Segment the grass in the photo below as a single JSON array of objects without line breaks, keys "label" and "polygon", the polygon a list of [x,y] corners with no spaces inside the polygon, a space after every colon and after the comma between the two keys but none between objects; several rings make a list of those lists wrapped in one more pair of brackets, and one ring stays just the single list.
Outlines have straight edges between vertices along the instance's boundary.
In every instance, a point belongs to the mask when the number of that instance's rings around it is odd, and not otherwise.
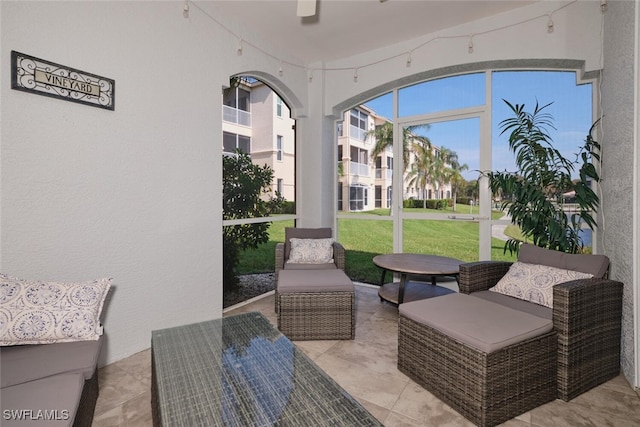
[{"label": "grass", "polygon": [[[393,252],[393,222],[388,220],[361,220],[341,217],[338,221],[338,240],[346,249],[346,273],[352,280],[368,283],[379,284],[382,271],[371,261],[375,255]],[[479,226],[477,222],[465,221],[422,220],[404,220],[403,225],[405,239],[403,243],[404,252],[425,253],[456,258],[469,262],[478,260]],[[293,226],[293,220],[273,222],[270,228],[270,240],[257,249],[244,251],[238,269],[240,274],[274,272],[274,255],[276,243],[284,241],[284,228]],[[515,260],[515,256],[504,252],[504,241],[492,237],[492,260]],[[378,210],[366,213],[370,215],[389,216],[389,210]],[[458,214],[467,213],[464,208],[458,210]],[[421,209],[408,209],[404,211],[426,211]],[[493,218],[499,218],[502,213],[495,213]],[[477,214],[477,206],[472,213]],[[440,210],[431,212],[443,213]],[[349,215],[358,216],[354,213]]]}]

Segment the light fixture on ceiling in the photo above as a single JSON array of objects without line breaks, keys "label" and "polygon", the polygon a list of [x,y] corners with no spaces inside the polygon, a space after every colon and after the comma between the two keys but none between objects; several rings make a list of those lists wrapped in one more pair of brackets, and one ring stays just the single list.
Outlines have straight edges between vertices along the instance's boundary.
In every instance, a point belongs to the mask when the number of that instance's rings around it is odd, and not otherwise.
[{"label": "light fixture on ceiling", "polygon": [[601,13],[605,14],[608,8],[607,0],[600,0],[600,3]]},{"label": "light fixture on ceiling", "polygon": [[316,4],[317,0],[297,0],[297,17],[310,17],[316,15]]},{"label": "light fixture on ceiling", "polygon": [[185,2],[183,8],[183,17],[185,18],[189,18],[189,7],[188,0],[185,0]]}]

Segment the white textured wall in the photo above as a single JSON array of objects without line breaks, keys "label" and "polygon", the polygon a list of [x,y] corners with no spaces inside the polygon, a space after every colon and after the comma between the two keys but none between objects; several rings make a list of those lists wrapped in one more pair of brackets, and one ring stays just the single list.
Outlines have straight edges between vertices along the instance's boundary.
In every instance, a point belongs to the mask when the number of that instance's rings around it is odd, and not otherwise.
[{"label": "white textured wall", "polygon": [[[240,58],[235,53],[233,38],[193,6],[189,20],[182,17],[183,2],[5,2],[0,2],[2,73],[1,77],[0,204],[0,272],[29,279],[84,280],[106,276],[113,277],[114,291],[105,312],[106,345],[101,364],[108,363],[149,347],[152,330],[222,316],[221,256],[221,89],[231,74],[248,70],[270,71],[270,60],[248,53]],[[10,89],[10,54],[11,49],[116,80],[114,112]],[[289,74],[289,86],[296,87],[295,75]],[[302,105],[294,96],[293,104]]]},{"label": "white textured wall", "polygon": [[638,225],[633,223],[634,211],[637,216],[638,205],[633,203],[633,180],[638,171],[633,159],[634,147],[639,142],[634,140],[634,119],[639,114],[634,109],[634,69],[635,48],[634,44],[635,16],[634,2],[626,1],[612,1],[609,5],[605,18],[604,45],[604,75],[602,91],[602,101],[604,114],[602,144],[603,150],[602,173],[602,212],[605,219],[600,221],[602,232],[600,233],[599,250],[611,257],[611,277],[624,282],[622,356],[621,364],[625,375],[632,384],[637,384],[634,347],[638,339],[634,331],[634,313],[638,313],[638,309],[634,307],[634,294],[638,288],[634,281],[638,260],[634,258],[634,231]]}]

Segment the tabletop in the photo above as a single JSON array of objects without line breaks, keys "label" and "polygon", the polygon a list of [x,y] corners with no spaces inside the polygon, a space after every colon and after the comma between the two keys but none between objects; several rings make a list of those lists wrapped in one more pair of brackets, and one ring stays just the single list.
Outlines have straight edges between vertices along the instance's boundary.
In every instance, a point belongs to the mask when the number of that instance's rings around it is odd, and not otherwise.
[{"label": "tabletop", "polygon": [[464,261],[452,258],[434,255],[409,253],[395,253],[393,254],[386,254],[375,256],[373,259],[374,264],[386,270],[403,273],[422,275],[457,275],[459,272],[459,267]]}]

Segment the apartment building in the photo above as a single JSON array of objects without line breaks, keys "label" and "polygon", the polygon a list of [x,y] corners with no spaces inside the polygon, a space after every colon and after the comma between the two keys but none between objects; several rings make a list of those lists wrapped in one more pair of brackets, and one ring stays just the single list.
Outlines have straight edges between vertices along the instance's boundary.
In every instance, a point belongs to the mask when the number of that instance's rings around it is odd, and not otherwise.
[{"label": "apartment building", "polygon": [[[390,208],[392,199],[392,186],[394,167],[392,148],[390,144],[377,156],[375,152],[376,140],[374,133],[375,127],[390,123],[388,119],[379,115],[373,110],[363,105],[344,112],[344,120],[337,125],[338,152],[338,211],[366,211],[381,208]],[[409,150],[407,167],[403,170],[403,199],[417,198],[438,199],[451,197],[451,185],[447,183],[437,190],[431,182],[423,190],[417,183],[412,181],[410,172],[416,162],[416,156],[411,148],[413,141],[409,141],[407,146]],[[438,153],[440,147],[432,146],[433,155]]]},{"label": "apartment building", "polygon": [[295,201],[295,140],[294,121],[290,116],[290,110],[280,97],[264,83],[254,79],[243,79],[238,86],[229,89],[223,96],[223,153],[231,153],[239,149],[249,154],[255,164],[270,166],[274,172],[274,178],[271,194],[275,196],[276,192],[283,196],[287,201]]}]

